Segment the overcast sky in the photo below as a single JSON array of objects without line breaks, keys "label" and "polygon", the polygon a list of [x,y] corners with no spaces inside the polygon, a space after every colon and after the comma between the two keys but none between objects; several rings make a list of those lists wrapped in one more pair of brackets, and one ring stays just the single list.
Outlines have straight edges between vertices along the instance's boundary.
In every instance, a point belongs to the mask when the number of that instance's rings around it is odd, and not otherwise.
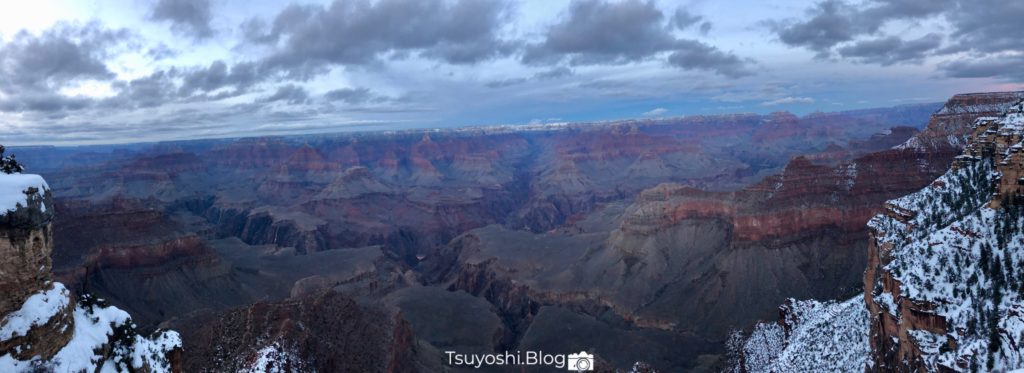
[{"label": "overcast sky", "polygon": [[6,3],[0,15],[0,142],[9,145],[111,143],[196,138],[403,128],[575,121],[785,110],[801,113],[940,101],[955,93],[1019,89],[1024,81],[1024,2],[984,0],[788,1],[779,6],[770,1],[434,0],[237,1],[233,0],[37,0]]}]

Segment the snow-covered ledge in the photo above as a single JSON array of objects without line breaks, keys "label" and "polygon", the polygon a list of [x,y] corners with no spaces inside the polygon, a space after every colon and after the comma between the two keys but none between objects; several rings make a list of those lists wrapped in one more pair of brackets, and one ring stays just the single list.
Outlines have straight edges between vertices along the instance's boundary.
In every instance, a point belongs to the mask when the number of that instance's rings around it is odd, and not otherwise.
[{"label": "snow-covered ledge", "polygon": [[[45,180],[40,175],[32,174],[8,174],[0,172],[0,215],[4,215],[11,212],[15,211],[20,207],[28,207],[29,198],[34,196],[42,200],[44,193],[50,189]],[[41,203],[40,206],[43,212],[46,212],[46,208],[45,203]]]}]

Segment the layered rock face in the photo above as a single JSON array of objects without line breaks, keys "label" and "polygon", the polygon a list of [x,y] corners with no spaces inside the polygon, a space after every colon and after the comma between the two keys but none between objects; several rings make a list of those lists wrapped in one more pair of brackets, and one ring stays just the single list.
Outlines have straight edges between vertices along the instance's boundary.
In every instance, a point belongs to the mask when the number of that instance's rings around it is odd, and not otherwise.
[{"label": "layered rock face", "polygon": [[[0,174],[0,184],[6,184],[0,193],[5,193],[5,199],[22,200],[14,206],[0,206],[0,222],[0,294],[4,295],[0,300],[0,316],[4,316],[0,339],[0,351],[17,359],[29,360],[36,354],[46,359],[52,358],[70,339],[72,330],[63,326],[72,325],[73,302],[67,290],[61,285],[50,282],[52,239],[52,197],[44,181],[36,175]],[[40,311],[38,317],[33,317],[33,308]]]},{"label": "layered rock face", "polygon": [[946,153],[959,154],[966,144],[975,120],[980,117],[1000,115],[1011,104],[1024,97],[1024,92],[1003,92],[960,94],[954,96],[937,112],[933,115],[925,129],[919,134],[896,148],[903,149],[915,149],[935,153]]},{"label": "layered rock face", "polygon": [[1024,283],[1019,272],[1024,259],[1024,234],[1020,218],[1022,193],[1019,173],[1024,162],[1020,155],[1024,121],[1024,103],[1019,103],[997,118],[981,118],[976,121],[966,150],[948,173],[923,190],[888,203],[886,213],[873,219],[869,266],[865,274],[865,301],[872,314],[871,343],[875,369],[880,371],[997,370],[1021,367],[1024,361],[1018,349],[1024,329],[1020,316]]},{"label": "layered rock face", "polygon": [[144,330],[151,330],[167,318],[205,308],[212,304],[221,307],[236,306],[249,302],[250,296],[233,277],[229,264],[222,261],[207,242],[197,233],[190,232],[183,222],[175,221],[162,207],[158,200],[118,197],[101,204],[82,200],[56,199],[56,209],[62,212],[57,216],[55,226],[65,226],[55,230],[54,239],[57,250],[53,253],[54,277],[72,289],[81,289],[111,301],[115,306],[132,310],[133,320]]},{"label": "layered rock face", "polygon": [[[735,371],[775,371],[782,364],[816,365],[818,371],[845,371],[852,365],[879,372],[986,371],[1005,371],[1024,367],[1024,358],[1017,347],[1022,341],[1024,326],[1021,315],[1024,286],[1024,227],[1020,174],[1024,161],[1020,156],[1024,126],[1024,102],[1019,101],[997,116],[979,116],[970,127],[955,132],[968,134],[965,152],[957,157],[950,170],[919,191],[884,203],[885,211],[869,220],[868,265],[863,277],[864,294],[843,303],[861,303],[867,310],[866,317],[857,316],[863,310],[813,312],[810,317],[857,321],[831,324],[834,333],[849,334],[847,338],[817,339],[791,335],[784,327],[775,332],[770,324],[759,324],[749,337],[739,336],[733,347]],[[863,354],[843,357],[818,355],[821,350],[834,351],[864,350]],[[788,305],[781,308],[780,325],[785,326],[791,318]],[[1014,96],[1005,94],[980,97]]]},{"label": "layered rock face", "polygon": [[51,268],[53,203],[51,192],[43,179],[37,175],[17,174],[0,174],[0,283],[0,370],[13,372],[30,371],[96,371],[100,370],[161,372],[180,370],[181,342],[176,332],[158,332],[147,339],[139,335],[127,313],[88,296],[79,300],[60,283],[51,281]]},{"label": "layered rock face", "polygon": [[19,307],[29,295],[41,291],[50,278],[52,238],[52,197],[41,178],[35,175],[0,175],[15,182],[2,193],[18,193],[4,198],[19,200],[11,210],[0,211],[0,292],[5,295],[0,301],[0,315],[5,315]]}]

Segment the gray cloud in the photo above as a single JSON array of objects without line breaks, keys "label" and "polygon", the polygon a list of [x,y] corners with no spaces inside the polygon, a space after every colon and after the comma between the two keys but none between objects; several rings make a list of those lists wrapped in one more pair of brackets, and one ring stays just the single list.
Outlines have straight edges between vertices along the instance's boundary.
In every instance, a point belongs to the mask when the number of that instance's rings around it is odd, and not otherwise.
[{"label": "gray cloud", "polygon": [[489,88],[502,88],[522,84],[528,81],[524,78],[509,78],[511,79],[496,80],[485,83],[485,86]]},{"label": "gray cloud", "polygon": [[272,94],[266,97],[258,99],[256,102],[261,103],[268,103],[282,101],[294,105],[304,104],[309,102],[309,94],[304,88],[291,84],[287,84],[282,86],[281,86]]},{"label": "gray cloud", "polygon": [[727,77],[736,78],[754,74],[749,68],[747,62],[732,54],[724,52],[706,44],[697,41],[681,40],[677,44],[676,50],[668,56],[668,64],[682,68],[711,71]]},{"label": "gray cloud", "polygon": [[[984,0],[871,0],[855,5],[845,0],[824,0],[809,8],[805,18],[768,22],[781,42],[792,47],[803,47],[816,52],[819,58],[841,57],[862,63],[880,64],[884,66],[900,63],[919,63],[929,56],[940,56],[966,53],[970,56],[942,64],[939,69],[950,77],[994,77],[1005,80],[1021,81],[1020,75],[998,69],[1011,67],[1008,61],[1018,60],[1019,51],[1024,50],[1024,38],[1018,37],[1024,30],[1024,3],[1016,1]],[[908,40],[892,35],[878,35],[885,23],[896,20],[917,21],[942,16],[952,28],[944,35],[933,32],[916,39]]]},{"label": "gray cloud", "polygon": [[155,60],[160,60],[169,59],[180,55],[180,51],[171,48],[163,43],[159,43],[154,46],[149,48],[146,52],[146,56],[151,58]]},{"label": "gray cloud", "polygon": [[7,96],[0,104],[0,110],[11,112],[18,111],[35,111],[50,112],[79,109],[90,105],[89,99],[65,97],[57,92],[84,80],[110,81],[115,77],[104,62],[116,47],[133,36],[126,30],[108,30],[96,23],[80,24],[60,23],[38,35],[20,32],[8,43],[0,45],[0,90]]},{"label": "gray cloud", "polygon": [[[558,79],[574,75],[573,69],[563,66],[559,66],[533,74],[531,78],[538,81]],[[531,80],[527,78],[520,77],[518,78],[511,78],[488,81],[484,85],[489,88],[502,88],[524,84]]]},{"label": "gray cloud", "polygon": [[307,78],[322,72],[330,65],[357,65],[370,63],[392,53],[415,52],[422,56],[454,64],[470,64],[510,53],[513,49],[510,43],[499,38],[498,30],[506,21],[506,4],[497,0],[386,0],[371,2],[366,0],[346,1],[337,0],[327,7],[312,5],[290,5],[280,12],[271,25],[259,20],[251,20],[243,24],[242,31],[249,42],[276,45],[275,52],[262,63],[269,68],[284,71],[294,78]]},{"label": "gray cloud", "polygon": [[1024,55],[1018,54],[992,57],[982,59],[972,58],[964,58],[940,64],[939,68],[949,77],[960,78],[987,78],[992,77],[1007,81],[1019,82],[1024,81],[1024,71],[1019,68],[1024,65]]},{"label": "gray cloud", "polygon": [[1020,38],[1024,30],[1024,2],[1017,1],[983,0],[968,1],[962,0],[955,9],[947,13],[947,18],[955,28],[952,35],[956,42],[950,51],[968,51],[985,52],[1018,51],[1024,50],[1024,38]]},{"label": "gray cloud", "polygon": [[868,3],[875,5],[866,7],[861,16],[870,22],[876,22],[880,24],[891,20],[924,18],[939,14],[951,8],[956,0],[875,0]]},{"label": "gray cloud", "polygon": [[609,63],[614,64],[643,60],[657,53],[671,49],[676,42],[663,24],[664,14],[650,1],[630,0],[614,3],[597,0],[581,0],[572,2],[567,14],[562,21],[553,25],[546,31],[544,41],[527,47],[523,60],[528,63],[549,63],[559,61],[567,55],[573,65]]},{"label": "gray cloud", "polygon": [[864,4],[853,5],[843,0],[826,0],[816,4],[807,10],[807,18],[802,20],[789,20],[769,22],[781,42],[789,46],[804,47],[816,52],[821,59],[831,56],[833,47],[845,42],[849,42],[860,36],[874,34],[887,22],[900,19],[917,19],[937,15],[948,9],[952,4],[952,0],[881,0],[869,1]]},{"label": "gray cloud", "polygon": [[838,48],[839,55],[846,58],[850,58],[863,63],[872,63],[887,66],[897,63],[910,62],[921,62],[928,53],[937,49],[942,44],[942,36],[934,33],[930,33],[920,38],[906,41],[894,36],[885,37],[877,39],[859,41],[850,45]]},{"label": "gray cloud", "polygon": [[859,16],[854,8],[839,0],[828,0],[817,4],[814,8],[807,10],[809,18],[803,21],[791,21],[774,27],[780,41],[787,45],[805,47],[818,53],[820,57],[826,57],[830,54],[831,48],[840,43],[852,40],[857,35],[874,32],[879,27],[877,23],[859,24]]},{"label": "gray cloud", "polygon": [[258,18],[249,19],[241,25],[241,30],[245,40],[252,43],[263,44],[277,43],[281,36],[294,28],[296,24],[308,23],[315,13],[324,12],[324,8],[316,5],[304,5],[292,4],[282,9],[273,20],[272,28],[268,29],[270,27],[264,19]]},{"label": "gray cloud", "polygon": [[229,71],[226,63],[219,60],[214,62],[207,68],[195,69],[182,75],[182,84],[179,90],[179,95],[187,96],[197,92],[204,92],[209,93],[227,87],[234,88],[233,95],[243,94],[249,87],[266,78],[257,72],[257,67],[255,63],[248,62],[236,64]]},{"label": "gray cloud", "polygon": [[120,81],[113,84],[114,88],[118,89],[118,95],[104,101],[105,106],[119,108],[131,108],[154,107],[159,106],[176,99],[177,95],[177,89],[173,80],[177,71],[167,71],[159,70],[148,76],[126,82]]},{"label": "gray cloud", "polygon": [[[684,28],[697,23],[701,19],[679,9],[671,20],[666,21],[665,16],[652,1],[629,0],[620,2],[608,2],[601,0],[579,0],[573,2],[562,20],[546,30],[543,42],[526,46],[522,60],[527,64],[555,64],[567,59],[570,65],[607,64],[621,64],[651,59],[662,52],[671,52],[667,61],[669,65],[685,69],[696,69],[710,71],[732,78],[749,75],[746,62],[733,54],[694,40],[678,39],[671,34],[671,27]],[[709,24],[701,29],[711,29]]]},{"label": "gray cloud", "polygon": [[674,14],[672,18],[672,25],[681,30],[685,30],[692,26],[697,24],[703,20],[702,16],[692,14],[687,10],[683,8],[678,8]]},{"label": "gray cloud", "polygon": [[91,99],[76,97],[69,97],[55,93],[42,91],[44,92],[24,92],[8,99],[0,100],[0,111],[9,112],[13,112],[32,111],[45,113],[48,118],[57,118],[65,116],[65,111],[82,109],[89,106],[93,103]]},{"label": "gray cloud", "polygon": [[214,31],[210,25],[212,19],[211,10],[211,5],[209,0],[159,0],[153,7],[151,18],[156,21],[169,21],[175,31],[199,39],[203,39],[208,38],[214,35]]},{"label": "gray cloud", "polygon": [[571,76],[574,74],[573,70],[567,67],[563,66],[559,66],[546,71],[539,72],[534,75],[534,78],[543,80],[550,79],[556,79]]},{"label": "gray cloud", "polygon": [[685,31],[691,27],[696,25],[699,32],[703,35],[707,35],[712,27],[712,22],[705,20],[703,16],[693,14],[683,8],[678,8],[672,17],[671,24],[681,31]]},{"label": "gray cloud", "polygon": [[324,94],[324,98],[330,101],[339,101],[350,104],[361,104],[373,100],[377,100],[376,96],[372,94],[370,90],[366,88],[344,88],[342,89],[338,89],[332,90]]},{"label": "gray cloud", "polygon": [[699,28],[701,34],[707,35],[711,29],[712,27],[712,23],[711,25],[710,21],[706,21],[702,23],[701,24]]}]

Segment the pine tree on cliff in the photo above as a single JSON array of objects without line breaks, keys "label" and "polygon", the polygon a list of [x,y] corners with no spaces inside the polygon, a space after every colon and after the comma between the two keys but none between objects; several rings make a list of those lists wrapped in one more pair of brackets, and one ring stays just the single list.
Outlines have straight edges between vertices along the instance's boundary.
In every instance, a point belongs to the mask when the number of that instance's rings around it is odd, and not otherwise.
[{"label": "pine tree on cliff", "polygon": [[4,146],[0,145],[0,171],[7,174],[18,173],[22,172],[24,168],[21,164],[17,162],[14,155],[4,156],[5,149]]}]

